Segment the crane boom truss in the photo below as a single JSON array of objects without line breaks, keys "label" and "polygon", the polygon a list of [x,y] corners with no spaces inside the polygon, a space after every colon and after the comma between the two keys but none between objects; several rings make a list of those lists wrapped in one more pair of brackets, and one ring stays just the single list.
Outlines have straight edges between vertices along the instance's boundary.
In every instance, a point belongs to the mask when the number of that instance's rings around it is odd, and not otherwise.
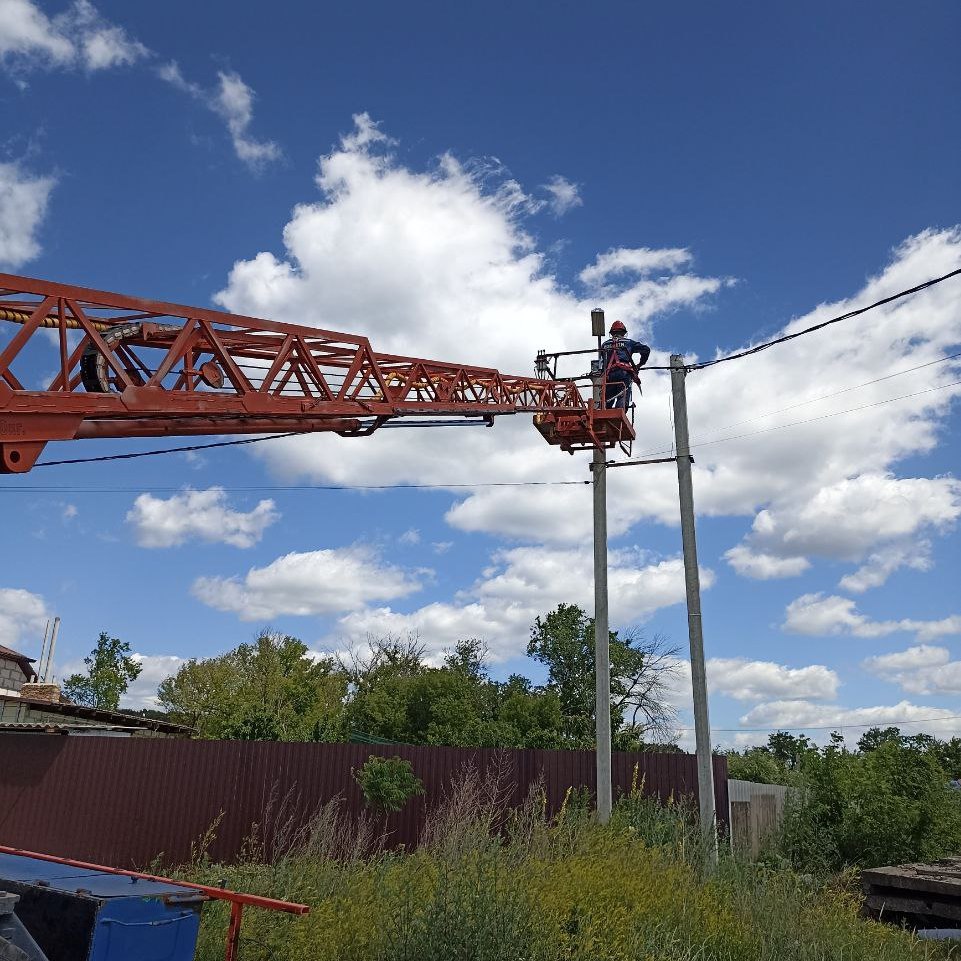
[{"label": "crane boom truss", "polygon": [[[30,471],[47,441],[88,438],[291,431],[334,431],[344,436],[365,436],[392,418],[426,415],[473,418],[528,412],[541,416],[583,418],[590,407],[572,381],[505,375],[494,369],[375,352],[365,337],[128,296],[0,273],[0,322],[0,355],[0,473]],[[30,354],[40,348],[49,362],[51,340],[59,355],[56,372],[42,390],[26,387],[37,378],[28,368]]]}]

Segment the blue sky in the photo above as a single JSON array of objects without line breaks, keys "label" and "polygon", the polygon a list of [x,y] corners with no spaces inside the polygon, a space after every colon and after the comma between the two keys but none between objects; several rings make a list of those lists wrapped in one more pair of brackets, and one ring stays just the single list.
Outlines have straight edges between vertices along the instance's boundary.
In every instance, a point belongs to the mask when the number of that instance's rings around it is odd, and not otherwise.
[{"label": "blue sky", "polygon": [[[367,334],[376,348],[528,372],[534,349],[582,347],[595,302],[656,349],[706,358],[877,298],[961,265],[958,11],[951,3],[844,5],[485,4],[321,5],[54,3],[0,0],[0,269],[46,278]],[[533,668],[522,657],[531,618],[564,600],[590,605],[590,501],[587,487],[372,492],[240,490],[303,484],[455,484],[586,478],[585,463],[548,449],[522,416],[487,430],[396,432],[358,442],[319,437],[202,454],[50,469],[0,481],[7,559],[0,568],[0,640],[35,655],[47,615],[64,618],[58,669],[73,667],[103,629],[126,639],[146,660],[137,703],[180,658],[218,653],[271,625],[324,651],[382,633],[415,631],[434,653],[471,634],[488,641],[497,675]],[[692,438],[711,443],[696,453],[695,484],[715,741],[740,744],[765,735],[736,729],[841,727],[938,717],[917,727],[945,735],[961,731],[958,443],[957,360],[902,373],[959,351],[961,282],[955,281],[901,305],[689,379]],[[616,626],[660,633],[687,646],[673,472],[671,465],[611,475],[612,577]],[[667,384],[650,374],[638,409],[639,451],[669,445]],[[133,450],[150,443],[79,442],[47,448],[50,458]],[[838,412],[931,388],[938,390],[853,413]]]}]

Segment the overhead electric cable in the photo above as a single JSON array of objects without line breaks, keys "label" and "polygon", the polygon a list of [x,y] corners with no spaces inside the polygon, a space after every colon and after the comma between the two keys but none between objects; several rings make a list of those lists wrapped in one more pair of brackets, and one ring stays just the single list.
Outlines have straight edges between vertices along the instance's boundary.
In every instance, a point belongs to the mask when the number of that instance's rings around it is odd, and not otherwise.
[{"label": "overhead electric cable", "polygon": [[[947,716],[911,719],[874,721],[861,723],[840,722],[828,725],[806,725],[790,727],[785,726],[722,728],[712,726],[710,731],[720,733],[761,733],[783,731],[787,732],[813,730],[837,730],[851,728],[867,728],[881,726],[893,726],[907,724],[931,723],[944,721],[961,719],[961,715],[948,715]],[[678,732],[689,732],[694,728],[671,728]]]},{"label": "overhead electric cable", "polygon": [[[211,485],[228,493],[275,493],[325,491],[424,490],[434,490],[562,486],[583,486],[592,484],[591,480],[560,480],[556,481],[536,481],[416,484],[345,485],[301,485],[279,486],[260,485],[244,486],[227,486],[216,484]],[[0,486],[0,496],[4,493],[51,493],[64,494],[87,493],[182,493],[190,487],[157,486],[146,484],[135,486],[95,486],[87,487],[63,485]]]},{"label": "overhead electric cable", "polygon": [[[690,445],[690,450],[711,446],[775,431],[803,425],[837,416],[866,410],[901,400],[908,399],[952,387],[961,386],[961,380],[948,383],[901,395],[838,411],[834,411],[793,422],[761,428],[757,430],[709,441],[696,441]],[[652,457],[673,452],[673,448],[663,448],[644,451],[636,456],[640,457]],[[740,423],[752,423],[752,419]]]},{"label": "overhead electric cable", "polygon": [[[755,354],[774,346],[793,340],[862,314],[934,286],[961,274],[961,267],[938,277],[930,279],[909,289],[903,290],[865,306],[856,309],[801,330],[793,332],[729,355],[684,366],[690,371],[699,370]],[[670,370],[669,367],[650,367],[644,369],[655,370]]]}]

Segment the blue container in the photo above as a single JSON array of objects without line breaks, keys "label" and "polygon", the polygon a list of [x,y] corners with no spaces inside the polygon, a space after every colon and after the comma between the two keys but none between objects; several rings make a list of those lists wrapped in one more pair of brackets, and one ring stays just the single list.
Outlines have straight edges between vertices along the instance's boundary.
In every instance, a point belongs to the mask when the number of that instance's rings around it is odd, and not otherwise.
[{"label": "blue container", "polygon": [[188,887],[78,868],[17,855],[0,854],[0,890],[20,895],[15,913],[50,961],[190,961],[194,958],[204,895]]}]

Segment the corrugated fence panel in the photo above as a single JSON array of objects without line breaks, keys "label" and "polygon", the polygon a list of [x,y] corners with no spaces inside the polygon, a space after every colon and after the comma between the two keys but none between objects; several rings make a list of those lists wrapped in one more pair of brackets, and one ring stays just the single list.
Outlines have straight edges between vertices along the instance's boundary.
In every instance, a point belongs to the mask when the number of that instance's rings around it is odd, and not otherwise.
[{"label": "corrugated fence panel", "polygon": [[[513,803],[521,803],[535,783],[544,789],[549,813],[558,811],[568,789],[595,786],[594,754],[589,751],[503,750],[392,745],[325,744],[147,739],[77,738],[25,733],[0,734],[0,844],[123,867],[144,867],[159,857],[166,863],[182,862],[212,828],[208,855],[219,862],[234,859],[252,833],[269,848],[292,830],[302,828],[324,803],[341,796],[351,814],[363,812],[363,798],[351,774],[372,755],[406,757],[425,785],[425,794],[388,818],[386,827],[393,843],[415,846],[430,812],[469,767],[491,776],[499,772],[502,788]],[[697,794],[695,757],[687,754],[617,753],[612,766],[616,795],[628,791],[635,776],[647,794],[674,798]],[[726,823],[728,810],[726,758],[713,759],[718,816]]]}]

